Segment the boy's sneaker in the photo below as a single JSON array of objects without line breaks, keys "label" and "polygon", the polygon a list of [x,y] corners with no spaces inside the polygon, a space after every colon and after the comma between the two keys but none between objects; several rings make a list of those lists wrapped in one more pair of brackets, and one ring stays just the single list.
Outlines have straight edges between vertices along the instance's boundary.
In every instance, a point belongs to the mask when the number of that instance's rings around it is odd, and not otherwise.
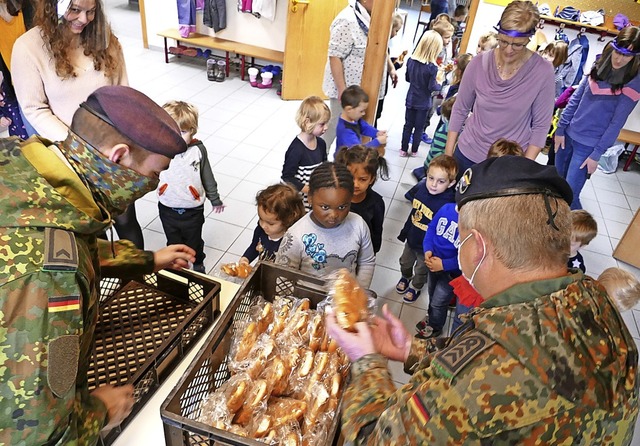
[{"label": "boy's sneaker", "polygon": [[402,294],[406,293],[409,287],[410,280],[403,277],[399,280],[399,281],[396,286],[396,289],[397,293]]},{"label": "boy's sneaker", "polygon": [[431,327],[430,326],[426,326],[424,330],[418,330],[418,332],[415,336],[416,338],[421,339],[427,339],[435,337],[438,337],[442,332],[442,330],[435,330]]},{"label": "boy's sneaker", "polygon": [[198,263],[200,264],[194,264],[193,266],[193,270],[200,273],[206,274],[206,269],[204,264],[202,263]]},{"label": "boy's sneaker", "polygon": [[433,139],[429,137],[426,133],[425,131],[422,135],[421,140],[423,142],[427,144],[431,144],[433,141]]},{"label": "boy's sneaker", "polygon": [[418,331],[423,330],[428,326],[429,318],[428,313],[421,321],[416,324],[416,330]]}]

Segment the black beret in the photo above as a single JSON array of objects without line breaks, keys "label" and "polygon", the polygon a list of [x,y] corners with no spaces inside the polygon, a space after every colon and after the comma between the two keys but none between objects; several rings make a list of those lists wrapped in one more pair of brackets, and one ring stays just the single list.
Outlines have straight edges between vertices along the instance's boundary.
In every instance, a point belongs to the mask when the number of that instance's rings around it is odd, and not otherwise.
[{"label": "black beret", "polygon": [[125,136],[139,146],[151,152],[161,154],[171,158],[187,150],[187,145],[183,138],[179,127],[173,118],[162,108],[144,94],[132,88],[124,86],[105,86],[94,91],[80,106],[112,126],[121,134]]},{"label": "black beret", "polygon": [[546,166],[521,156],[503,156],[490,158],[475,165],[465,171],[458,183],[456,190],[456,201],[459,209],[466,203],[474,200],[517,195],[540,194],[561,198],[571,205],[573,193],[568,183],[557,172],[555,166]]}]

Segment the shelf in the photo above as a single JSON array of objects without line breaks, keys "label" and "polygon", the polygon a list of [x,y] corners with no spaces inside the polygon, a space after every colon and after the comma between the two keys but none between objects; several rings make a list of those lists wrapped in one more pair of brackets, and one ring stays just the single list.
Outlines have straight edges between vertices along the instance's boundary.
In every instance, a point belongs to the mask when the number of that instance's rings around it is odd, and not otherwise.
[{"label": "shelf", "polygon": [[557,25],[561,28],[565,28],[576,29],[583,33],[587,32],[601,35],[598,39],[600,41],[604,41],[604,37],[608,35],[613,36],[617,36],[619,32],[613,25],[613,20],[611,17],[605,16],[605,21],[603,25],[599,26],[594,26],[587,24],[551,16],[541,15],[539,25],[538,23],[538,28],[543,28],[545,23],[549,23]]}]

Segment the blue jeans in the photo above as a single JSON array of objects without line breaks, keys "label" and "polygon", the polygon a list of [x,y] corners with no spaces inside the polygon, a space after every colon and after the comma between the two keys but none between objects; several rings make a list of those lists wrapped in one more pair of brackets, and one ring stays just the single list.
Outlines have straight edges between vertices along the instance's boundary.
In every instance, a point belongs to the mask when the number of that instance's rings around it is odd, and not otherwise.
[{"label": "blue jeans", "polygon": [[406,241],[404,247],[401,257],[399,260],[401,273],[403,278],[411,280],[411,287],[418,291],[422,289],[426,281],[428,269],[424,261],[424,254],[422,250],[412,249]]},{"label": "blue jeans", "polygon": [[454,296],[453,288],[449,283],[452,279],[451,275],[444,271],[434,272],[428,271],[428,281],[429,303],[428,311],[429,321],[429,325],[435,331],[442,330],[445,324],[448,310],[449,304]]},{"label": "blue jeans", "polygon": [[417,153],[421,140],[422,134],[424,130],[424,124],[428,111],[429,110],[420,110],[407,107],[405,114],[405,123],[403,129],[401,144],[401,150],[407,153],[410,136],[413,132],[412,152]]},{"label": "blue jeans", "polygon": [[452,327],[452,332],[454,331],[464,323],[460,320],[459,316],[468,313],[468,312],[475,307],[471,306],[467,306],[463,305],[458,302],[456,302],[455,316],[453,320]]},{"label": "blue jeans", "polygon": [[466,170],[476,164],[476,163],[472,161],[462,154],[460,147],[456,145],[453,156],[456,160],[458,165],[458,171],[457,180],[459,181]]},{"label": "blue jeans", "polygon": [[587,170],[586,166],[581,169],[580,167],[593,151],[593,148],[579,143],[573,140],[565,133],[565,144],[563,149],[557,149],[555,160],[556,168],[560,176],[566,179],[573,192],[573,199],[571,206],[571,210],[582,209],[582,206],[579,197],[582,189],[587,179]]}]

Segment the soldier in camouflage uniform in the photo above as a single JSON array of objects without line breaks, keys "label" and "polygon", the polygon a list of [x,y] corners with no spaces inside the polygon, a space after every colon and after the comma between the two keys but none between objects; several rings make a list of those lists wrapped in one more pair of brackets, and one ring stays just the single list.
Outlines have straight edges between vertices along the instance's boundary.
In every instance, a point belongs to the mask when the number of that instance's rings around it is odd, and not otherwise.
[{"label": "soldier in camouflage uniform", "polygon": [[[601,285],[578,270],[567,270],[565,262],[569,253],[571,189],[552,167],[542,166],[523,157],[491,158],[467,170],[459,183],[457,193],[461,240],[458,259],[463,273],[486,301],[467,315],[465,324],[437,351],[425,349],[426,341],[413,340],[401,323],[386,310],[373,324],[359,323],[357,334],[340,330],[331,314],[327,317],[329,331],[352,359],[351,380],[343,400],[342,429],[347,440],[356,444],[529,445],[627,445],[631,442],[638,412],[637,348],[619,313]],[[405,360],[405,366],[412,366],[413,375],[408,383],[396,391],[387,367],[387,359]]]},{"label": "soldier in camouflage uniform", "polygon": [[104,426],[117,424],[129,413],[133,404],[132,387],[101,387],[90,394],[87,387],[87,373],[98,309],[98,285],[101,276],[122,277],[147,273],[168,266],[184,266],[195,259],[193,250],[183,245],[168,247],[155,253],[137,250],[129,241],[108,242],[95,237],[112,224],[112,218],[145,193],[155,188],[159,172],[167,167],[172,156],[187,149],[174,120],[149,98],[128,87],[105,87],[96,91],[76,113],[67,140],[57,144],[35,137],[25,141],[14,138],[0,139],[0,365],[0,445],[93,445]]}]

